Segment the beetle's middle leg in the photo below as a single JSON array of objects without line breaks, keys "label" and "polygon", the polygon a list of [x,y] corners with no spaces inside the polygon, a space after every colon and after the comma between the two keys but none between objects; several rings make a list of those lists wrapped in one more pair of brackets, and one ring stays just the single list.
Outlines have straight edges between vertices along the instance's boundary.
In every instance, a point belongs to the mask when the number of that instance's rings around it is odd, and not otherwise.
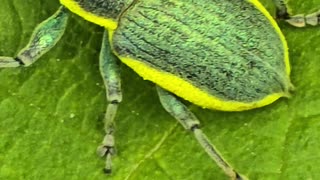
[{"label": "beetle's middle leg", "polygon": [[313,26],[320,25],[320,11],[317,11],[313,13],[305,15],[306,14],[291,15],[288,13],[288,9],[286,3],[285,4],[284,0],[273,0],[276,7],[276,18],[279,19],[284,20],[290,24],[291,25],[297,27],[304,27],[307,25],[311,25]]},{"label": "beetle's middle leg", "polygon": [[120,75],[120,70],[117,58],[115,56],[111,51],[109,43],[108,33],[109,32],[105,31],[103,38],[102,48],[100,54],[100,71],[103,78],[106,89],[106,93],[108,104],[104,119],[104,128],[106,134],[100,147],[98,147],[97,152],[101,157],[105,156],[106,158],[105,173],[111,173],[111,159],[115,152],[114,129],[114,119],[117,111],[118,105],[122,100],[121,84]]},{"label": "beetle's middle leg", "polygon": [[175,119],[179,121],[186,130],[190,130],[194,135],[198,142],[208,154],[226,174],[234,180],[242,180],[242,177],[222,158],[207,137],[200,128],[200,123],[196,116],[181,102],[173,95],[167,91],[157,86],[158,96],[159,94],[160,101],[165,110],[171,114]]}]

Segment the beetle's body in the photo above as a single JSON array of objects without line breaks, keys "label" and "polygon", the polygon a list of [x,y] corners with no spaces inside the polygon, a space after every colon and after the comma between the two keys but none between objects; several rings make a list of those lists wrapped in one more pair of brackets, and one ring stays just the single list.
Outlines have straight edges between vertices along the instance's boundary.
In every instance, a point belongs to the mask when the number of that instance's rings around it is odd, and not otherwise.
[{"label": "beetle's body", "polygon": [[[198,105],[207,108],[229,111],[236,111],[255,108],[269,104],[282,96],[287,96],[290,87],[289,74],[289,67],[286,43],[277,25],[265,9],[256,1],[240,1],[236,0],[222,1],[213,1],[209,4],[204,1],[187,0],[183,1],[171,0],[133,1],[118,1],[114,3],[106,1],[61,0],[61,3],[75,13],[97,24],[105,26],[109,30],[114,53],[125,63],[145,79],[150,80],[173,93]],[[108,16],[102,7],[112,6],[114,10]],[[107,19],[109,23],[100,23]]]},{"label": "beetle's body", "polygon": [[[118,61],[115,55],[124,63],[130,67],[142,77],[157,84],[157,90],[161,104],[186,130],[191,130],[198,142],[208,154],[227,175],[233,179],[242,180],[243,176],[233,169],[220,155],[200,128],[200,123],[197,118],[174,94],[202,107],[226,111],[238,111],[256,108],[269,104],[283,96],[288,96],[292,86],[289,79],[290,70],[287,44],[276,22],[258,0],[112,0],[60,0],[62,5],[57,12],[37,26],[28,44],[14,57],[0,56],[0,68],[27,66],[32,64],[57,43],[65,31],[70,11],[98,25],[105,27],[99,59],[100,65],[100,71],[104,81],[108,103],[104,119],[105,136],[97,151],[100,156],[106,156],[105,172],[111,173],[112,156],[115,152],[114,129],[114,121],[118,106],[122,100],[121,81]],[[301,28],[307,24],[314,25],[320,25],[320,11],[307,15],[290,16],[283,0],[273,0],[277,10],[277,17],[285,20],[290,24]]]}]

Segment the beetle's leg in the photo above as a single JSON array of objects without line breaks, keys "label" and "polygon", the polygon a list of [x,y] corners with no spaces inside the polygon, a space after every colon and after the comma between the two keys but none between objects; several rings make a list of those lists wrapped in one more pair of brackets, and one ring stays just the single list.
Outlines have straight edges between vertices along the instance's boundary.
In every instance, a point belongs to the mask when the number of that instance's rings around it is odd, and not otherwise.
[{"label": "beetle's leg", "polygon": [[240,180],[242,179],[240,175],[231,167],[228,164],[224,159],[220,156],[215,148],[204,133],[202,131],[199,126],[200,126],[200,123],[196,116],[181,102],[173,95],[165,90],[157,86],[157,89],[162,106],[176,119],[180,122],[185,129],[193,132],[195,137],[199,143],[208,154],[217,164],[220,168],[222,168],[225,173],[233,179]]},{"label": "beetle's leg", "polygon": [[29,66],[38,59],[45,53],[48,51],[56,44],[63,34],[67,24],[68,14],[67,9],[63,7],[60,7],[57,12],[47,19],[38,25],[34,31],[30,40],[28,44],[20,51],[16,57],[4,57],[0,56],[0,67],[10,67]]},{"label": "beetle's leg", "polygon": [[305,27],[306,25],[310,25],[315,26],[320,24],[320,11],[315,12],[310,14],[304,15],[305,14],[291,15],[290,14],[289,15],[287,6],[284,0],[273,0],[276,7],[276,18],[279,19],[285,20],[287,22],[291,25],[297,27]]},{"label": "beetle's leg", "polygon": [[105,173],[111,173],[111,157],[115,154],[115,150],[114,145],[115,144],[114,137],[114,119],[117,111],[118,105],[122,100],[121,84],[119,62],[115,56],[111,51],[109,43],[108,33],[109,32],[105,31],[103,38],[102,46],[100,54],[100,71],[103,78],[106,89],[106,93],[108,104],[104,119],[104,128],[106,134],[100,147],[98,147],[97,152],[101,157],[105,156],[106,158]]}]

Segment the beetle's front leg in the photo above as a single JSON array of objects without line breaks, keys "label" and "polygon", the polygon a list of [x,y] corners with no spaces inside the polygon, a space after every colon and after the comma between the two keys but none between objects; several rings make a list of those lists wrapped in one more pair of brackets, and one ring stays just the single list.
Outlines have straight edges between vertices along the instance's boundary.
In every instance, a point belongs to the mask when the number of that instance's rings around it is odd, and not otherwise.
[{"label": "beetle's front leg", "polygon": [[4,57],[0,56],[0,68],[5,67],[10,67],[29,66],[38,59],[44,54],[52,48],[59,40],[62,36],[65,30],[67,24],[68,14],[67,9],[61,6],[58,11],[50,17],[38,25],[34,31],[32,36],[29,42],[26,47],[21,50],[16,57]]},{"label": "beetle's front leg", "polygon": [[305,14],[291,15],[288,13],[288,9],[286,3],[285,4],[284,0],[273,0],[276,7],[276,18],[284,20],[290,24],[296,27],[305,27],[306,25],[310,25],[315,26],[320,24],[320,11],[317,11],[313,13],[306,15]]},{"label": "beetle's front leg", "polygon": [[198,142],[202,147],[208,154],[226,174],[234,180],[242,180],[243,178],[222,158],[207,137],[200,128],[200,123],[196,116],[181,102],[173,95],[165,90],[157,86],[157,89],[160,100],[162,105],[165,109],[168,112],[177,120],[179,121],[186,130],[190,130],[194,135]]},{"label": "beetle's front leg", "polygon": [[121,84],[119,63],[116,57],[111,51],[109,43],[108,33],[109,32],[105,31],[103,38],[102,48],[100,54],[100,71],[103,78],[106,89],[106,93],[107,99],[109,104],[108,104],[104,119],[104,128],[106,134],[102,143],[101,146],[98,147],[97,152],[101,157],[106,157],[105,173],[111,173],[111,157],[115,154],[114,127],[114,119],[117,111],[118,105],[122,100]]}]

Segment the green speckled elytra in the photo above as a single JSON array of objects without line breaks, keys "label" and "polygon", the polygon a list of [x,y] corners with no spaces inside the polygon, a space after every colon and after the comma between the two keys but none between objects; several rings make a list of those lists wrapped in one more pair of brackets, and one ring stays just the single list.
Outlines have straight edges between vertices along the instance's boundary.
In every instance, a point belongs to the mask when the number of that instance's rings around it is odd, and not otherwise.
[{"label": "green speckled elytra", "polygon": [[[107,108],[105,119],[105,127],[106,135],[102,144],[98,149],[99,154],[106,157],[106,172],[111,172],[111,158],[114,153],[114,119],[118,105],[122,100],[119,71],[115,57],[108,55],[111,53],[138,73],[142,77],[157,84],[160,100],[165,109],[181,123],[187,130],[191,130],[198,141],[213,160],[233,179],[241,179],[245,177],[241,175],[230,166],[219,154],[200,129],[198,120],[176,97],[166,91],[168,91],[193,103],[206,108],[228,111],[240,111],[259,107],[269,104],[283,96],[288,96],[292,87],[289,77],[290,69],[286,42],[277,24],[261,4],[256,0],[241,1],[237,0],[217,1],[208,2],[204,0],[195,1],[159,0],[145,1],[123,0],[116,1],[96,0],[61,0],[62,7],[51,17],[39,25],[33,35],[30,42],[15,58],[9,57],[0,57],[0,67],[10,67],[27,66],[31,64],[56,44],[64,32],[67,22],[69,10],[94,23],[105,27],[108,32],[104,37],[100,58],[101,72],[105,82],[109,104]],[[277,16],[295,26],[318,25],[318,14],[291,16],[287,13],[285,4],[280,0],[274,0],[277,7]],[[110,52],[109,42],[112,48]]]}]

